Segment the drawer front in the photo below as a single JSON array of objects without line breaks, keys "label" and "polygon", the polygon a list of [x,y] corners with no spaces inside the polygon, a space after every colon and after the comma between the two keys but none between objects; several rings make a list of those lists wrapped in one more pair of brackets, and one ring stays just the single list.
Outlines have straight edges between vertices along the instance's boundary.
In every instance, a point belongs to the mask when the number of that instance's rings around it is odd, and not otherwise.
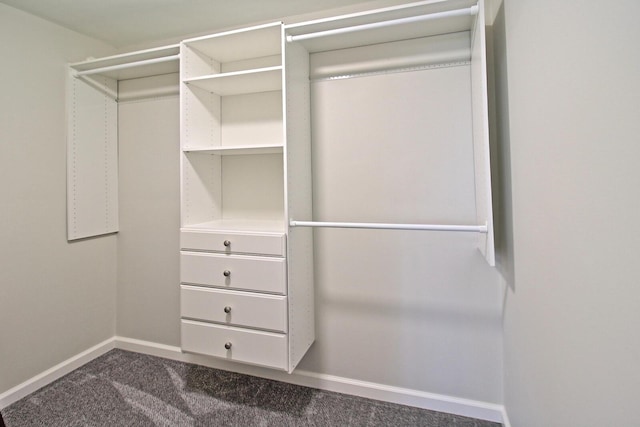
[{"label": "drawer front", "polygon": [[286,268],[285,259],[281,258],[257,257],[194,252],[181,252],[181,282],[186,283],[213,286],[222,288],[248,290],[282,294],[286,294]]},{"label": "drawer front", "polygon": [[[287,340],[286,335],[238,328],[220,325],[216,325],[187,320],[181,320],[181,329],[182,349],[185,351],[223,358],[228,360],[286,370],[288,365],[287,356]],[[230,344],[230,349],[225,348],[225,344]]]},{"label": "drawer front", "polygon": [[270,295],[198,287],[186,285],[181,285],[181,317],[220,323],[237,326],[243,326],[264,329],[281,332],[286,332],[287,323],[286,312],[286,296]]},{"label": "drawer front", "polygon": [[181,248],[188,250],[216,251],[230,253],[262,254],[267,255],[285,256],[285,235],[276,233],[271,234],[229,233],[181,230]]}]

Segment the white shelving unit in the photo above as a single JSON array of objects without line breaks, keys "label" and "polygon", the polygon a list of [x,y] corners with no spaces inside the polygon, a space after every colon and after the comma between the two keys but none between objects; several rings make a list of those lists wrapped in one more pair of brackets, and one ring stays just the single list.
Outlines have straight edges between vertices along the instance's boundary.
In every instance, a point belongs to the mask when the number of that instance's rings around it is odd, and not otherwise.
[{"label": "white shelving unit", "polygon": [[[410,229],[419,232],[472,232],[478,234],[478,246],[490,265],[494,265],[487,97],[487,68],[483,0],[431,0],[284,26],[279,22],[189,39],[177,45],[72,64],[69,68],[69,240],[117,231],[117,88],[119,80],[175,73],[180,58],[181,278],[181,328],[182,350],[292,372],[314,341],[313,227]],[[473,146],[476,224],[409,223],[344,221],[341,217],[314,222],[312,206],[311,135],[311,87],[313,82],[336,79],[365,78],[390,73],[424,73],[454,67],[468,67],[468,74],[454,73],[441,81],[454,85],[464,75],[471,90],[463,104],[471,104],[471,114],[464,114],[459,125],[469,130],[467,142]],[[404,102],[399,109],[413,108]],[[387,204],[390,213],[399,209]],[[411,176],[410,170],[397,175]]]},{"label": "white shelving unit", "polygon": [[[308,149],[298,156],[296,144],[308,144],[308,139],[290,141],[285,130],[285,119],[288,109],[285,82],[282,23],[275,23],[187,40],[182,43],[181,86],[181,198],[181,317],[183,350],[291,372],[314,340],[313,319],[313,277],[308,273],[303,280],[297,280],[297,270],[312,271],[311,248],[306,255],[292,252],[299,240],[297,234],[309,237],[311,233],[295,233],[289,236],[288,217],[290,194],[288,180],[290,163],[310,164]],[[296,309],[298,305],[311,308],[303,313]],[[304,184],[310,196],[311,181]]]},{"label": "white shelving unit", "polygon": [[225,96],[246,94],[273,91],[278,91],[282,89],[282,66],[270,67],[210,75],[183,80],[186,84],[195,86],[220,96]]},{"label": "white shelving unit", "polygon": [[270,231],[284,233],[284,167],[282,155],[284,146],[282,78],[281,25],[278,23],[187,40],[182,43],[181,99],[182,129],[182,227],[214,228],[220,230],[238,231],[239,219],[243,225],[242,231],[264,230],[267,223],[271,225]]}]

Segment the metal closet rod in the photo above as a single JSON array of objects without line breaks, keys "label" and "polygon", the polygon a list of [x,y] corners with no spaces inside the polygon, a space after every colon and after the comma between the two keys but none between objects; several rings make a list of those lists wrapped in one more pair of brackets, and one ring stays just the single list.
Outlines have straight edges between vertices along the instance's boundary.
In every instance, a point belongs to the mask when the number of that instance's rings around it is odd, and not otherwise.
[{"label": "metal closet rod", "polygon": [[478,12],[478,6],[474,5],[467,8],[433,13],[429,14],[378,22],[334,29],[304,34],[294,35],[287,35],[287,41],[290,42],[300,41],[309,39],[341,34],[385,27],[396,25],[435,20],[444,18],[464,16],[475,16]]},{"label": "metal closet rod", "polygon": [[83,76],[108,72],[141,66],[154,64],[176,60],[179,60],[180,56],[179,54],[169,56],[138,61],[116,65],[92,69],[83,71],[79,71],[74,74],[77,76]]},{"label": "metal closet rod", "polygon": [[117,102],[118,100],[118,96],[117,91],[113,91],[109,89],[106,85],[103,86],[98,82],[84,76],[76,76],[78,79],[83,81],[90,86]]},{"label": "metal closet rod", "polygon": [[488,233],[488,228],[487,224],[481,225],[448,225],[426,224],[408,224],[386,223],[364,223],[342,222],[297,221],[295,220],[290,220],[290,227],[308,227],[331,228],[348,228],[371,229],[383,229],[406,230],[429,231],[442,231],[469,232]]}]

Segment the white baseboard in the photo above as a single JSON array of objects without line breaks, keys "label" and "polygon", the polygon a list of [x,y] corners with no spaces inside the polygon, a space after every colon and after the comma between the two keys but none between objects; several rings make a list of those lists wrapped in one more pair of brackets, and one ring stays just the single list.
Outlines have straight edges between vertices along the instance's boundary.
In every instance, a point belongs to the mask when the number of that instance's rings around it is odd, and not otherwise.
[{"label": "white baseboard", "polygon": [[115,348],[115,336],[98,344],[66,360],[43,372],[16,386],[8,390],[0,395],[0,410],[30,394],[60,378],[85,364]]},{"label": "white baseboard", "polygon": [[503,407],[502,410],[502,421],[503,427],[511,427],[511,424],[507,413],[506,408]]},{"label": "white baseboard", "polygon": [[416,407],[458,415],[496,422],[503,422],[504,407],[501,405],[437,394],[329,375],[299,370],[295,370],[292,374],[246,365],[236,364],[217,359],[182,352],[179,347],[165,345],[121,337],[116,337],[116,347],[122,349],[189,363],[193,363],[218,369],[227,370],[314,388]]},{"label": "white baseboard", "polygon": [[115,348],[226,370],[319,389],[432,410],[442,412],[502,423],[506,427],[510,427],[506,411],[502,405],[442,395],[330,375],[298,370],[290,374],[283,372],[246,365],[237,364],[213,358],[185,353],[178,347],[123,337],[115,336],[61,363],[5,392],[0,395],[0,410],[5,407],[67,374],[81,366]]}]

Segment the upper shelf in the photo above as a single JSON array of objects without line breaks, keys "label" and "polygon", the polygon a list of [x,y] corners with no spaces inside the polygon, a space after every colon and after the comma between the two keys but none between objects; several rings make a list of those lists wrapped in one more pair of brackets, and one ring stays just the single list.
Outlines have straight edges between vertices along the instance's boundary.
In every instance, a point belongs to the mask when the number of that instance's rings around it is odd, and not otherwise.
[{"label": "upper shelf", "polygon": [[281,51],[281,23],[277,22],[263,25],[220,33],[211,36],[207,36],[189,39],[183,42],[185,46],[196,50],[210,59],[219,63],[226,63],[239,61],[251,58],[265,57],[279,55]]},{"label": "upper shelf", "polygon": [[234,95],[282,90],[282,66],[270,67],[232,72],[228,73],[214,74],[182,80],[184,83],[198,87],[221,96]]},{"label": "upper shelf", "polygon": [[180,53],[179,44],[162,47],[85,61],[72,64],[69,66],[79,75],[99,75],[104,76],[118,80],[124,80],[179,72],[179,57]]},{"label": "upper shelf", "polygon": [[320,52],[431,36],[472,30],[475,18],[470,11],[471,7],[476,5],[477,0],[429,0],[409,4],[295,24],[285,25],[288,42],[294,41],[300,43],[310,52]]}]

